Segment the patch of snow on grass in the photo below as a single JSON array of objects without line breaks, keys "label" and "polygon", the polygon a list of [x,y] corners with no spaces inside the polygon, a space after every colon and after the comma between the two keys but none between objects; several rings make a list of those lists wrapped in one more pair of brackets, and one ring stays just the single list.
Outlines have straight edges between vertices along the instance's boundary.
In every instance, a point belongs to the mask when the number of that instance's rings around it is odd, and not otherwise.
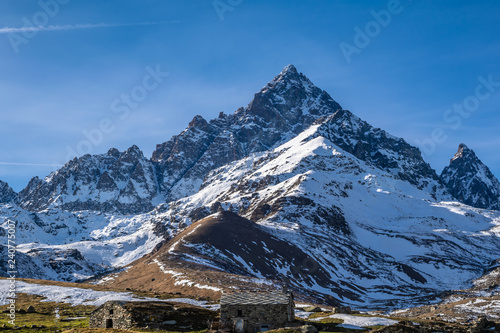
[{"label": "patch of snow on grass", "polygon": [[347,329],[360,330],[364,330],[364,328],[362,327],[357,326],[348,324],[341,324],[337,326],[340,327]]},{"label": "patch of snow on grass", "polygon": [[[330,318],[335,318],[344,320],[343,325],[352,325],[361,328],[361,327],[378,326],[387,326],[398,323],[398,321],[386,318],[380,317],[372,317],[356,316],[344,314],[335,314],[325,317],[312,319],[312,321],[319,321],[323,319]],[[344,326],[342,327],[349,328]]]},{"label": "patch of snow on grass", "polygon": [[[46,298],[42,302],[59,302],[68,303],[74,306],[79,305],[90,305],[99,306],[108,301],[149,301],[160,302],[158,301],[183,303],[190,304],[206,308],[215,311],[219,308],[219,304],[209,304],[205,301],[199,301],[187,298],[176,298],[164,300],[155,298],[139,297],[130,292],[98,291],[91,289],[87,289],[72,287],[65,287],[50,285],[44,285],[27,283],[22,281],[16,281],[16,292],[42,296]],[[7,296],[10,282],[9,280],[4,279],[0,281],[0,305],[4,305],[8,304]]]},{"label": "patch of snow on grass", "polygon": [[314,312],[310,312],[299,310],[299,309],[295,309],[295,317],[297,317],[302,319],[306,319]]}]

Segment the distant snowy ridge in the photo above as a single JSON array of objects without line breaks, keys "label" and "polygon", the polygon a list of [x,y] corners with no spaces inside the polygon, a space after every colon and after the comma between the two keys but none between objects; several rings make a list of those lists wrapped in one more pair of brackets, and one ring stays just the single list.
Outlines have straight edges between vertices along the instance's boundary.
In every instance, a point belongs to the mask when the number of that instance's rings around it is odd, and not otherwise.
[{"label": "distant snowy ridge", "polygon": [[[77,212],[70,212],[53,208],[39,212],[33,213],[11,204],[0,204],[0,233],[5,233],[9,219],[16,222],[16,231],[17,253],[19,277],[23,277],[69,281],[85,280],[95,275],[123,267],[152,251],[156,245],[162,241],[166,235],[159,225],[164,223],[165,218],[153,211],[149,213],[134,215],[105,214],[87,211]],[[7,276],[6,260],[4,265],[0,265],[0,275]],[[169,229],[173,234],[179,227],[178,223],[172,223]]]}]

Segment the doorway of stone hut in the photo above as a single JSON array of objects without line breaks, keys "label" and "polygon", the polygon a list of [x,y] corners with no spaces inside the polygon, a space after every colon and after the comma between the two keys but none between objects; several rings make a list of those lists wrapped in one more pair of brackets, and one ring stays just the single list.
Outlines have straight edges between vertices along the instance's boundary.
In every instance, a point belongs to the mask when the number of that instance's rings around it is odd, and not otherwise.
[{"label": "doorway of stone hut", "polygon": [[234,332],[237,333],[244,333],[245,331],[244,327],[245,325],[245,324],[244,320],[240,318],[241,319],[236,319],[234,328]]},{"label": "doorway of stone hut", "polygon": [[106,322],[106,328],[113,328],[113,323],[112,319],[107,319]]}]

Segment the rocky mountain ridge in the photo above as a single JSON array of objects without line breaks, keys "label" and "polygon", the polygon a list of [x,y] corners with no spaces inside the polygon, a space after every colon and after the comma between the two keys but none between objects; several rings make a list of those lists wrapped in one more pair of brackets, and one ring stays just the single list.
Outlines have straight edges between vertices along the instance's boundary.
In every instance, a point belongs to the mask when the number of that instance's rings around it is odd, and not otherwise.
[{"label": "rocky mountain ridge", "polygon": [[31,211],[38,211],[51,207],[55,207],[70,211],[86,210],[107,212],[114,211],[125,213],[138,213],[151,210],[160,202],[155,165],[145,157],[138,147],[134,145],[125,151],[120,153],[117,149],[110,149],[107,154],[95,155],[85,155],[79,158],[75,158],[67,163],[60,169],[52,173],[43,180],[36,177],[31,180],[26,188],[19,193],[20,206]]},{"label": "rocky mountain ridge", "polygon": [[462,143],[458,146],[458,151],[450,161],[450,165],[444,168],[440,176],[441,182],[453,196],[459,201],[474,207],[489,209],[500,210],[500,183],[490,170],[476,155],[474,151]]},{"label": "rocky mountain ridge", "polygon": [[8,203],[12,202],[17,201],[17,194],[7,183],[0,180],[0,203]]},{"label": "rocky mountain ridge", "polygon": [[219,117],[208,122],[202,116],[195,116],[186,129],[166,142],[158,144],[150,159],[145,158],[140,150],[135,145],[122,153],[115,149],[110,149],[107,154],[97,155],[87,155],[74,159],[57,171],[43,179],[33,178],[25,189],[19,193],[19,202],[22,207],[32,211],[39,211],[51,206],[73,211],[84,210],[125,213],[145,213],[161,202],[166,202],[177,199],[196,193],[203,179],[209,171],[246,156],[251,153],[266,150],[293,137],[309,126],[319,117],[330,114],[341,108],[326,92],[316,87],[302,74],[297,72],[295,66],[290,65],[256,94],[252,102],[245,108],[241,108],[231,115],[220,114]]},{"label": "rocky mountain ridge", "polygon": [[238,109],[234,114],[228,115],[221,113],[218,118],[207,121],[202,116],[195,116],[184,131],[156,147],[151,159],[146,159],[135,145],[122,153],[113,148],[106,154],[80,157],[69,162],[59,170],[42,180],[35,177],[18,195],[21,207],[35,212],[53,206],[72,211],[85,210],[125,213],[145,213],[162,202],[167,202],[191,195],[197,192],[205,176],[212,170],[256,152],[268,150],[290,139],[317,121],[324,123],[323,131],[335,143],[348,152],[385,170],[392,170],[394,175],[422,187],[428,186],[432,180],[438,179],[436,173],[423,159],[418,149],[409,145],[402,139],[393,137],[382,130],[374,128],[343,108],[324,91],[318,88],[293,66],[289,65],[277,76],[256,94],[247,107]]}]

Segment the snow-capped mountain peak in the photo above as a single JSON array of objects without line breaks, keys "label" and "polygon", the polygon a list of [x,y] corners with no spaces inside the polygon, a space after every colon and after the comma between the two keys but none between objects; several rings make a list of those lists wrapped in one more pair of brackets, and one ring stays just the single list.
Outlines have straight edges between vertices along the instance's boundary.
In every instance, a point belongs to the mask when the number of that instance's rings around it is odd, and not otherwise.
[{"label": "snow-capped mountain peak", "polygon": [[310,80],[303,74],[298,72],[296,68],[292,65],[287,65],[279,74],[264,87],[262,88],[261,92],[264,92],[268,90],[274,89],[278,91],[284,91],[284,89],[294,87],[299,88],[309,88],[314,86]]},{"label": "snow-capped mountain peak", "polygon": [[240,107],[234,114],[226,115],[221,113],[218,118],[207,121],[201,116],[195,116],[186,129],[168,141],[158,145],[152,156],[153,162],[157,163],[159,174],[159,183],[162,191],[168,200],[178,199],[197,192],[204,178],[211,170],[254,153],[270,149],[290,139],[307,128],[319,118],[333,113],[342,108],[326,92],[317,87],[304,75],[298,72],[292,64],[284,68],[279,74],[257,93],[247,107]]},{"label": "snow-capped mountain peak", "polygon": [[458,150],[450,161],[449,166],[445,167],[440,177],[441,182],[445,185],[448,190],[457,200],[478,208],[494,209],[496,210],[500,209],[500,183],[490,170],[476,155],[474,151],[462,143],[459,145]]},{"label": "snow-capped mountain peak", "polygon": [[255,95],[253,100],[248,106],[245,113],[260,117],[267,121],[283,122],[294,125],[298,123],[310,123],[311,118],[332,113],[343,108],[335,101],[331,97],[327,92],[317,87],[303,74],[298,72],[296,68],[292,65],[288,65],[272,80]]}]

